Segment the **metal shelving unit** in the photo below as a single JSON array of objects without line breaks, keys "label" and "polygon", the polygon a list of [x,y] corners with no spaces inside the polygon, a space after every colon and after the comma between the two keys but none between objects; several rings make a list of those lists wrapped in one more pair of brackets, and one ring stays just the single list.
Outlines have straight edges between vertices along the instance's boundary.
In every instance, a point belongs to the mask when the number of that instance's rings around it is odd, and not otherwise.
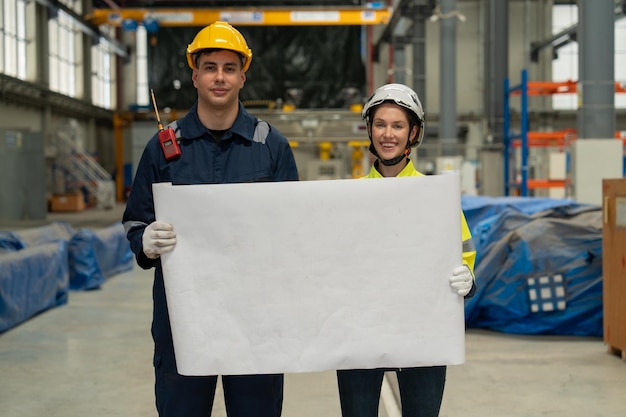
[{"label": "metal shelving unit", "polygon": [[[521,80],[519,84],[511,86],[508,77],[504,81],[504,110],[503,114],[504,146],[504,172],[505,196],[512,195],[512,190],[519,190],[518,195],[523,196],[528,196],[530,190],[539,189],[563,187],[567,185],[567,180],[557,180],[533,178],[529,178],[529,166],[528,162],[529,148],[536,147],[556,147],[566,151],[577,136],[576,129],[566,129],[550,132],[534,132],[528,131],[528,102],[529,96],[536,96],[571,93],[577,93],[577,83],[571,80],[560,82],[528,82],[527,70],[523,69],[521,73]],[[520,96],[521,103],[519,132],[511,132],[511,125],[510,102],[511,96]],[[520,180],[511,177],[512,170],[515,166],[515,154],[520,149]],[[617,81],[615,85],[615,93],[626,93],[626,87]],[[626,136],[621,132],[615,132],[615,138],[622,141],[626,147]]]}]

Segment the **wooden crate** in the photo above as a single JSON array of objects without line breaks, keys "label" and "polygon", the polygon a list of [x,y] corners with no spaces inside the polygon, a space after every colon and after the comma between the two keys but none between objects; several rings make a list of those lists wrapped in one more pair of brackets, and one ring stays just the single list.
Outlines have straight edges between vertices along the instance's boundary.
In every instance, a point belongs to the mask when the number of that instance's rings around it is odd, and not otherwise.
[{"label": "wooden crate", "polygon": [[610,353],[621,355],[622,359],[626,360],[626,227],[626,178],[620,179],[603,179],[603,292],[604,340],[608,347]]}]

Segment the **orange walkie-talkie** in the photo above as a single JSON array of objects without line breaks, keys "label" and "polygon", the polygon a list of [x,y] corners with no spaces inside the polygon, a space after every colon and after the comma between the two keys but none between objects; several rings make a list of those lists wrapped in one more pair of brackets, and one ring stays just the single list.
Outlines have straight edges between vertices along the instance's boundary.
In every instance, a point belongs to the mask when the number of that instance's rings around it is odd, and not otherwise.
[{"label": "orange walkie-talkie", "polygon": [[181,156],[181,151],[174,131],[170,126],[164,129],[160,119],[153,90],[151,88],[151,96],[154,107],[155,112],[159,130],[158,137],[160,144],[166,160],[169,161],[177,158]]}]

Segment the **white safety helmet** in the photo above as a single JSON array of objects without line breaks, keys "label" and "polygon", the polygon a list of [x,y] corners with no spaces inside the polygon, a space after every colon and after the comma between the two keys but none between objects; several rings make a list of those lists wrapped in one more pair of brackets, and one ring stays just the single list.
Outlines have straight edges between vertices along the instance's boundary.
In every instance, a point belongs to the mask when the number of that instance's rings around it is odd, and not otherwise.
[{"label": "white safety helmet", "polygon": [[392,102],[410,111],[415,117],[414,121],[419,128],[418,136],[408,145],[412,148],[420,145],[423,139],[424,133],[424,119],[425,115],[422,105],[416,92],[405,85],[396,83],[391,83],[378,88],[365,103],[361,113],[362,117],[366,122],[369,125],[373,109],[377,106],[385,102]]}]

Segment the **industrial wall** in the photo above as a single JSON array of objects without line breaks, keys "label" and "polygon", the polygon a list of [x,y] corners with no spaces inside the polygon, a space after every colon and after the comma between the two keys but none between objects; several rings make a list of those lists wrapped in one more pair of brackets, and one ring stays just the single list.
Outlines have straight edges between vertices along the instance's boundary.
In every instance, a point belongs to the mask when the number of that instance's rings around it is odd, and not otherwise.
[{"label": "industrial wall", "polygon": [[[467,20],[457,22],[456,52],[457,68],[457,111],[460,118],[480,118],[483,112],[484,65],[486,36],[485,31],[485,2],[480,0],[457,1],[457,9]],[[538,63],[530,62],[530,46],[532,42],[542,40],[551,36],[552,27],[550,2],[509,1],[509,29],[507,35],[509,39],[509,57],[508,62],[510,77],[514,82],[519,82],[520,71],[525,68],[529,70],[529,79],[549,81],[551,76],[551,52],[547,47]],[[424,58],[426,67],[426,91],[417,93],[425,97],[424,105],[427,114],[434,115],[439,113],[440,80],[439,41],[440,22],[426,20],[426,54]],[[380,54],[382,61],[375,66],[375,85],[380,85],[388,81],[388,73],[394,63],[389,63],[389,44],[385,44]],[[411,63],[413,59],[413,49],[409,46],[406,50],[406,62]],[[406,67],[406,76],[407,84],[411,85],[412,67]],[[544,109],[551,104],[548,98],[541,105]],[[376,27],[376,38],[381,34],[382,28]],[[519,108],[519,103],[512,103],[514,108]]]},{"label": "industrial wall", "polygon": [[[458,10],[468,18],[457,25],[457,87],[457,108],[460,118],[468,117],[479,118],[482,112],[483,61],[484,25],[484,2],[479,0],[458,2]],[[550,32],[549,10],[537,10],[539,2],[510,1],[510,28],[509,32],[510,72],[515,77],[523,67],[528,66],[528,46],[531,41],[539,39]],[[426,98],[424,105],[429,115],[436,115],[439,111],[439,22],[428,22],[427,23],[426,43],[427,53],[425,57],[427,91],[419,93]],[[42,129],[42,120],[52,119],[45,128],[51,130],[57,128],[54,113],[48,116],[42,115],[40,111],[24,105],[16,106],[12,103],[6,103],[0,95],[0,122],[5,127],[27,127],[31,129]],[[182,60],[178,66],[182,66],[181,73],[190,77],[190,72],[185,64],[183,53],[185,42],[180,37],[173,40],[180,43],[176,52],[169,49],[162,39],[170,34],[165,31],[159,37],[159,42],[154,49],[155,53],[175,59]],[[380,61],[374,64],[374,87],[389,81],[388,72],[393,63],[389,63],[388,44],[383,44]],[[550,61],[543,61],[541,65],[534,64],[530,69],[531,78],[536,74],[542,79],[549,77]],[[159,67],[171,69],[176,63],[156,60],[156,66],[150,72],[169,82],[169,75],[159,71]],[[89,148],[106,156],[107,152],[93,147],[110,145],[104,140],[93,138],[86,143]],[[357,72],[356,79],[362,78],[361,71],[366,63],[362,62],[352,67],[344,65],[340,70]],[[331,49],[322,56],[321,52],[318,60],[328,66],[337,52]],[[164,96],[164,106],[172,106],[165,91],[158,91],[158,97]],[[262,61],[262,51],[253,60],[253,65],[268,65]],[[277,56],[270,56],[264,61],[273,60],[269,69],[279,64]],[[256,80],[252,77],[246,88],[251,90],[260,89],[252,84]],[[374,30],[374,40],[378,37],[383,28],[378,26]],[[411,47],[407,51],[407,62],[411,62]],[[335,83],[335,88],[338,95],[342,83]],[[345,77],[347,88],[355,85]],[[123,89],[134,88],[134,85],[126,85]],[[354,38],[353,31],[349,31],[347,35]],[[287,54],[294,52],[286,49],[282,53]],[[285,74],[274,74],[278,79]],[[326,96],[333,94],[329,90],[325,92]],[[363,91],[362,95],[368,95],[370,91]],[[295,33],[299,28],[289,28]],[[406,68],[407,73],[411,73],[411,68]],[[271,72],[264,77],[273,77]],[[167,82],[157,87],[162,89]],[[251,43],[259,42],[252,38]],[[517,16],[528,16],[522,19]],[[78,119],[79,125],[84,122]],[[283,87],[291,87],[287,83]],[[316,64],[312,61],[311,68]],[[267,83],[266,79],[259,82]],[[302,28],[303,31],[311,28]]]},{"label": "industrial wall", "polygon": [[[319,59],[301,67],[303,74],[314,79],[324,76],[324,66],[330,66],[336,61],[337,70],[346,77],[335,77],[335,83],[324,89],[310,82],[299,87],[297,77],[290,78],[275,69],[293,62],[293,49],[279,47],[269,52],[273,40],[269,37],[261,39],[252,38],[250,43],[257,44],[252,66],[265,70],[249,78],[242,97],[265,98],[273,88],[305,87],[309,99],[302,102],[300,111],[306,111],[307,105],[318,107],[322,96],[329,102],[335,92],[339,98],[341,89],[361,85],[361,91],[393,80],[388,76],[395,71],[389,44],[382,44],[378,61],[370,65],[366,47],[359,45],[362,50],[361,62],[355,62],[354,49],[340,59],[333,59],[339,52],[335,49],[318,49],[328,43],[328,37],[311,43]],[[478,153],[485,141],[486,131],[483,104],[485,85],[485,44],[488,38],[484,31],[487,2],[483,0],[466,0],[457,2],[458,10],[466,19],[457,22],[456,45],[456,96],[458,121],[463,127],[465,159],[479,160]],[[114,173],[116,165],[112,121],[106,122],[92,118],[76,118],[57,112],[54,106],[42,109],[40,105],[30,105],[26,99],[16,103],[0,92],[0,126],[5,129],[24,129],[43,132],[46,145],[46,156],[54,158],[49,142],[57,130],[70,128],[79,136],[86,151],[96,155],[104,168]],[[550,47],[543,50],[537,63],[530,61],[530,44],[551,36],[551,1],[530,1],[514,0],[508,2],[508,73],[513,83],[518,82],[521,70],[527,68],[531,80],[550,81],[552,58]],[[194,90],[183,94],[173,88],[167,91],[173,80],[163,68],[179,68],[178,77],[183,78],[192,76],[184,60],[184,45],[192,39],[172,38],[169,47],[178,47],[174,54],[169,50],[166,39],[171,34],[164,30],[153,47],[153,55],[165,57],[150,70],[155,80],[163,80],[156,88],[161,107],[172,106],[187,108],[192,104]],[[440,83],[439,38],[440,22],[426,20],[425,56],[415,58],[424,60],[426,91],[418,91],[423,100],[429,126],[437,127],[440,102]],[[550,112],[551,97],[533,98],[532,107],[538,116],[532,119],[535,129],[560,129],[576,126],[576,111]],[[133,161],[133,143],[129,139],[124,146],[124,163]],[[343,36],[358,42],[366,31],[346,30]],[[626,130],[626,122],[620,112],[617,118],[617,130]],[[379,26],[373,28],[371,41],[378,39],[384,28]],[[407,84],[411,85],[412,67],[408,64],[404,70]],[[413,62],[413,48],[409,44],[406,50],[406,63]],[[136,86],[132,82],[121,86],[121,91],[132,91]],[[285,123],[277,127],[287,132],[293,130]],[[512,101],[513,118],[520,103]],[[293,37],[297,37],[298,27],[289,28]],[[335,98],[333,108],[346,105]],[[288,45],[283,38],[277,38],[275,44]],[[275,28],[253,28],[257,31],[275,31]],[[307,68],[316,69],[316,74],[306,74]],[[426,146],[437,142],[427,137]],[[268,87],[274,77],[277,85]],[[372,91],[362,91],[364,97]],[[371,83],[364,80],[371,75]],[[320,33],[325,28],[314,28]]]}]

